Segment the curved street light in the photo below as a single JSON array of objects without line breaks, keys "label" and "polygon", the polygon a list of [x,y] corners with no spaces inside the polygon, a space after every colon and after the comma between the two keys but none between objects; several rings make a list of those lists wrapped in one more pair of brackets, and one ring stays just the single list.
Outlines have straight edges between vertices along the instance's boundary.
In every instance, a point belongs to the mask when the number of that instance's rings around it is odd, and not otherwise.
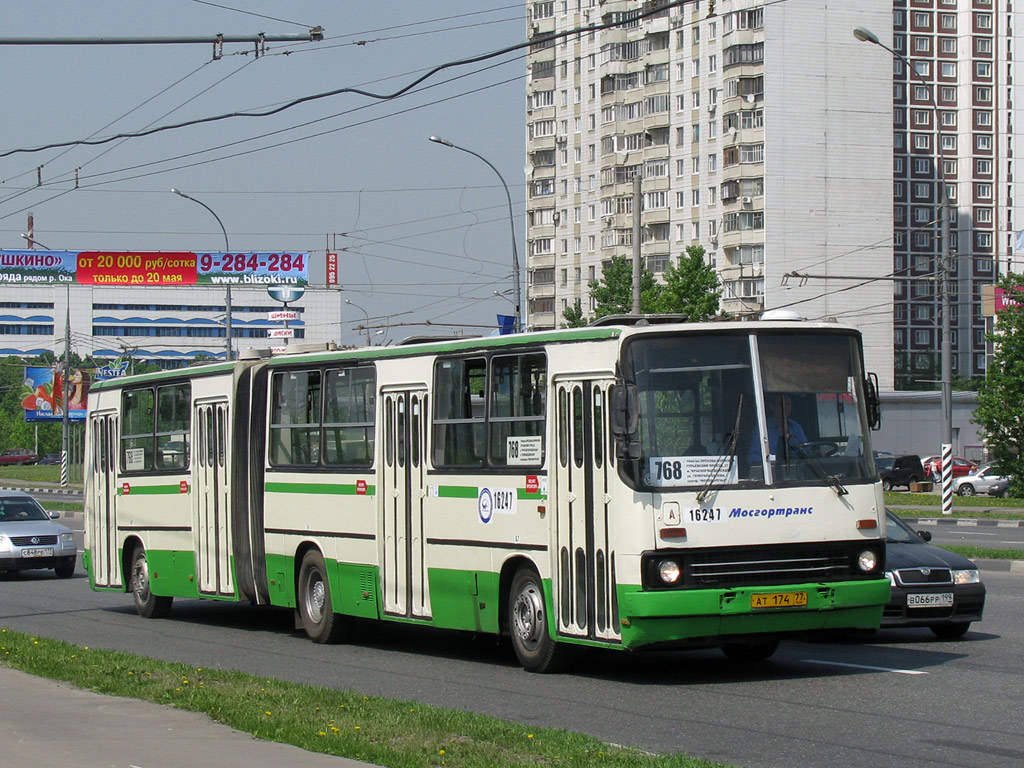
[{"label": "curved street light", "polygon": [[363,328],[366,338],[367,346],[372,346],[372,345],[368,323],[368,314],[364,308],[346,298],[343,302],[361,311],[364,316],[364,323]]},{"label": "curved street light", "polygon": [[[232,311],[231,288],[230,284],[225,284],[225,302],[226,360],[230,362],[234,359],[232,344]],[[227,233],[223,223],[215,211],[203,202],[175,188],[171,188],[170,191],[181,197],[196,203],[206,209],[216,220],[221,227],[225,243],[225,252],[231,252]]]},{"label": "curved street light", "polygon": [[[949,230],[950,201],[948,195],[946,173],[941,144],[940,117],[935,90],[935,83],[925,79],[906,56],[881,42],[877,35],[865,27],[856,27],[852,33],[857,40],[878,46],[907,66],[911,75],[917,78],[927,87],[933,123],[934,153],[939,189],[941,254],[940,252],[940,285],[941,338],[940,355],[942,439],[944,445],[950,445],[949,451],[943,450],[942,475],[943,480],[942,509],[943,514],[950,514],[952,505],[952,482],[950,462],[953,441],[952,422],[952,361],[950,272],[952,265]],[[945,492],[948,479],[949,493]]]},{"label": "curved street light", "polygon": [[471,154],[485,163],[498,177],[504,189],[507,200],[511,233],[512,251],[514,311],[515,315],[515,326],[516,332],[522,332],[521,289],[520,267],[517,253],[515,223],[512,201],[508,185],[499,170],[483,156],[472,150],[456,145],[449,141],[437,136],[430,136],[429,141]]}]

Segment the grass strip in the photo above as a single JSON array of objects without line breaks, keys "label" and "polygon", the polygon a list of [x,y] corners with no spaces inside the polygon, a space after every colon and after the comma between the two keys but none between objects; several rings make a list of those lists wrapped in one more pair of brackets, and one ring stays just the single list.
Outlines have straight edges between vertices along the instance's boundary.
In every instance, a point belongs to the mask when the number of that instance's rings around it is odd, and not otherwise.
[{"label": "grass strip", "polygon": [[1024,550],[1016,549],[998,549],[988,548],[970,545],[942,545],[941,548],[961,555],[973,560],[983,559],[1006,560],[1024,560]]},{"label": "grass strip", "polygon": [[156,660],[130,654],[79,646],[0,628],[0,664],[104,694],[139,699],[198,713],[262,740],[291,744],[308,751],[352,758],[391,768],[433,768],[440,765],[458,768],[542,768],[546,766],[599,766],[611,768],[726,768],[722,765],[681,755],[658,755],[604,743],[588,736],[559,729],[530,727],[478,714],[266,678],[233,671],[224,671]]},{"label": "grass strip", "polygon": [[[1024,507],[1024,500],[1011,498],[1001,498],[985,496],[975,496],[967,497],[956,495],[953,500],[954,506],[962,508],[977,508],[981,510]],[[941,504],[941,496],[938,494],[910,493],[894,491],[884,492],[885,503],[892,505],[916,505],[939,508]],[[957,514],[967,514],[958,509]]]}]

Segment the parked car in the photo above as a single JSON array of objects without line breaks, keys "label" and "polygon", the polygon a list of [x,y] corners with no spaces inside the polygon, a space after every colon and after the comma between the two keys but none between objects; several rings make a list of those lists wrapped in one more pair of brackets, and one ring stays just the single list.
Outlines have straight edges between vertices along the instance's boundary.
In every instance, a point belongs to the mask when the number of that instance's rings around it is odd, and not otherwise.
[{"label": "parked car", "polygon": [[61,462],[61,453],[47,453],[39,459],[38,464],[45,465],[59,465]]},{"label": "parked car", "polygon": [[986,592],[976,565],[969,559],[926,543],[932,538],[928,531],[915,531],[891,512],[887,511],[886,572],[892,586],[890,604],[883,610],[882,628],[903,627],[928,627],[939,638],[956,638],[966,634],[971,623],[982,619]]},{"label": "parked car", "polygon": [[972,473],[955,479],[953,485],[954,492],[962,496],[973,496],[977,494],[986,494],[992,496],[1001,497],[1005,495],[1008,487],[1010,478],[999,474],[992,465],[986,465]]},{"label": "parked car", "polygon": [[35,464],[38,460],[38,455],[32,451],[24,448],[15,448],[0,452],[0,465],[18,465]]},{"label": "parked car", "polygon": [[[969,474],[977,470],[978,466],[975,462],[970,461],[964,458],[954,456],[952,459],[952,476],[955,478]],[[935,482],[941,482],[941,457],[928,457],[923,463],[927,476]]]},{"label": "parked car", "polygon": [[906,455],[888,459],[876,459],[884,490],[889,491],[896,487],[905,487],[909,489],[912,483],[917,483],[925,479],[926,475],[919,457],[915,455]]},{"label": "parked car", "polygon": [[9,572],[38,569],[53,569],[59,579],[70,578],[74,573],[77,553],[72,529],[53,521],[59,517],[59,513],[45,511],[34,498],[22,492],[10,491],[0,491],[0,571]]}]

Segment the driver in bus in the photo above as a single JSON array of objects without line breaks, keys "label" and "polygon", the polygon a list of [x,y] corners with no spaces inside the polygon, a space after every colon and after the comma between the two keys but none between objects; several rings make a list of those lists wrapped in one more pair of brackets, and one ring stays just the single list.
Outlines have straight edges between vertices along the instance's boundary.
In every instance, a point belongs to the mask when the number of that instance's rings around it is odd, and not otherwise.
[{"label": "driver in bus", "polygon": [[[780,394],[768,396],[766,404],[769,450],[772,458],[776,458],[781,453],[784,460],[788,461],[790,457],[790,450],[809,442],[801,425],[791,417],[792,405],[788,395]],[[756,428],[750,446],[749,457],[752,464],[760,464],[760,437],[759,432]]]}]

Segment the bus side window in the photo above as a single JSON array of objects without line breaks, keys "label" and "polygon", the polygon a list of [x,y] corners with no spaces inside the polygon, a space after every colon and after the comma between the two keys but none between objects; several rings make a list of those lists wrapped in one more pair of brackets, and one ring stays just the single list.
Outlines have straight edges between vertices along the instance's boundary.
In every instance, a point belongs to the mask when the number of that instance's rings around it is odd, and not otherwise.
[{"label": "bus side window", "polygon": [[485,449],[485,419],[483,394],[486,383],[486,361],[482,358],[440,360],[435,367],[434,378],[435,388],[433,430],[433,466],[483,466]]}]

